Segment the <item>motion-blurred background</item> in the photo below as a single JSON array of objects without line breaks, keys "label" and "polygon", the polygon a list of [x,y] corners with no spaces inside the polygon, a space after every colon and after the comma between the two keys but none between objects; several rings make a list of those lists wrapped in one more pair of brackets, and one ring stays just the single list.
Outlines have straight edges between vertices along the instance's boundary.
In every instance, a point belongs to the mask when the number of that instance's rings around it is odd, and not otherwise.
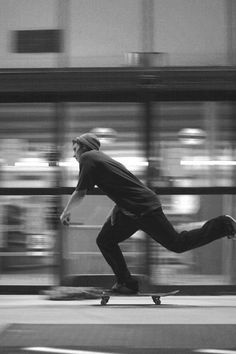
[{"label": "motion-blurred background", "polygon": [[[209,218],[224,214],[236,215],[236,137],[235,109],[236,101],[236,2],[231,0],[0,0],[0,252],[0,286],[102,285],[109,281],[111,272],[99,252],[94,241],[113,203],[96,189],[86,199],[83,205],[74,212],[70,229],[61,227],[58,217],[77,181],[79,167],[72,157],[71,139],[88,131],[94,131],[102,141],[102,150],[121,162],[159,194],[166,214],[178,229],[196,227]],[[139,232],[121,246],[132,272],[141,276],[151,285],[236,285],[236,245],[225,238],[203,248],[180,254],[174,254],[154,243],[144,233]]]}]

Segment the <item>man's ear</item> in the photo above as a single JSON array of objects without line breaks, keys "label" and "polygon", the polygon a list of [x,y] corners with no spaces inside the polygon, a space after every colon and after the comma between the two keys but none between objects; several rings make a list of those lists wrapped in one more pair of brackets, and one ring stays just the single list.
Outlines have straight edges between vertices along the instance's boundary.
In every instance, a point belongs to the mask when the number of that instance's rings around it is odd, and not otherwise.
[{"label": "man's ear", "polygon": [[82,146],[82,152],[85,152],[90,150],[87,146],[83,145]]}]

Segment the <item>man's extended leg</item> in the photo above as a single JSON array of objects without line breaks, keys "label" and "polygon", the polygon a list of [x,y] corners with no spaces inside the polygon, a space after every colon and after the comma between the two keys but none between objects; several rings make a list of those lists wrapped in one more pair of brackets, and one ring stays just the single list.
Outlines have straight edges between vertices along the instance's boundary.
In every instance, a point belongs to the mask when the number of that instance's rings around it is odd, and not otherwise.
[{"label": "man's extended leg", "polygon": [[205,245],[218,239],[224,237],[229,236],[229,234],[233,232],[232,227],[227,216],[222,215],[212,219],[208,221],[200,228],[188,231],[177,232],[168,220],[163,212],[161,208],[160,208],[139,219],[140,228],[147,233],[155,240],[171,251],[179,253],[187,251]]},{"label": "man's extended leg", "polygon": [[125,215],[120,211],[118,211],[114,222],[111,222],[111,217],[108,218],[102,228],[97,238],[97,244],[99,248],[105,259],[112,269],[117,278],[117,282],[121,284],[126,283],[131,283],[132,287],[132,279],[125,260],[120,248],[118,244],[123,241],[127,239],[138,230],[138,228],[134,220],[129,217]]}]

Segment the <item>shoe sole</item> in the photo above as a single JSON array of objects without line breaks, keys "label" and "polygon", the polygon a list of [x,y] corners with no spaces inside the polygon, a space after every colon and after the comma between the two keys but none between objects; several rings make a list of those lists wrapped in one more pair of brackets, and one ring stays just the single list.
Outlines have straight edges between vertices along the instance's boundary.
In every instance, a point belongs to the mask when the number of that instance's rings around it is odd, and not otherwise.
[{"label": "shoe sole", "polygon": [[230,239],[236,240],[236,221],[233,217],[229,215],[224,215],[232,221],[232,226],[234,230],[234,233],[231,235],[226,236]]}]

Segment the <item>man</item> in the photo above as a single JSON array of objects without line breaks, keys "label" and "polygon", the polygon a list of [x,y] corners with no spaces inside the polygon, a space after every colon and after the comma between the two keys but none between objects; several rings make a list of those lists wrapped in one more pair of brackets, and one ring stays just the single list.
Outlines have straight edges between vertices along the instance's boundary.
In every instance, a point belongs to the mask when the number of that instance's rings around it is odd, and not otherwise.
[{"label": "man", "polygon": [[105,259],[112,269],[117,279],[115,284],[112,289],[116,292],[124,294],[134,293],[138,292],[138,281],[130,274],[125,260],[118,244],[127,239],[138,230],[142,230],[151,236],[154,240],[173,252],[181,253],[207,244],[222,237],[234,238],[236,235],[236,220],[229,216],[225,215],[219,216],[206,222],[201,228],[189,231],[177,232],[167,219],[163,212],[159,198],[153,191],[148,188],[137,178],[121,164],[100,151],[100,142],[95,134],[87,133],[73,139],[73,146],[74,156],[80,165],[79,181],[76,188],[69,200],[60,218],[62,223],[68,226],[70,222],[71,210],[83,200],[87,192],[97,185],[115,204],[111,214],[105,222],[97,238],[97,244]]}]

